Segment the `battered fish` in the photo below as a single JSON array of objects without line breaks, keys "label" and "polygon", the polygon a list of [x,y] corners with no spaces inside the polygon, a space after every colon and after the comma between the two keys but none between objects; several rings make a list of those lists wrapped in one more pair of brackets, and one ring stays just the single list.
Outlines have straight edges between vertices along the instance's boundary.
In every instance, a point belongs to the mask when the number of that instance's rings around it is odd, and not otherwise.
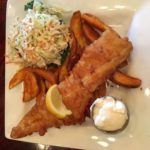
[{"label": "battered fish", "polygon": [[64,124],[65,125],[69,125],[83,122],[85,118],[85,112],[88,105],[92,97],[92,95],[96,88],[102,84],[104,80],[106,80],[115,70],[121,63],[129,57],[132,48],[132,44],[127,39],[123,39],[119,37],[116,33],[110,30],[108,30],[103,33],[101,37],[92,44],[85,48],[82,56],[78,63],[74,67],[70,76],[58,85],[59,90],[63,97],[63,101],[67,108],[72,111],[72,115],[68,116],[64,119],[59,119],[54,116],[47,111],[45,103],[45,92],[44,90],[40,93],[36,103],[33,107],[23,118],[17,126],[12,129],[11,136],[13,138],[18,138],[26,136],[31,134],[34,132],[38,132],[42,135],[45,133],[47,128],[52,127],[59,127]]}]

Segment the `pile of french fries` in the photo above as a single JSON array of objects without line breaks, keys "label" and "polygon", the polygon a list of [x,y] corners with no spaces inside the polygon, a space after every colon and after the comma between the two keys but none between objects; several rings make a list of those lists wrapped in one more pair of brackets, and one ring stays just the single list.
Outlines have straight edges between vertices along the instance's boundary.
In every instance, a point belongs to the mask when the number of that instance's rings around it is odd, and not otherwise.
[{"label": "pile of french fries", "polygon": [[[112,29],[98,18],[95,16],[87,13],[83,14],[82,15],[80,11],[77,11],[73,13],[70,23],[71,36],[72,40],[71,48],[70,53],[66,59],[62,66],[55,69],[48,69],[46,70],[44,69],[28,67],[20,70],[20,71],[16,73],[10,81],[9,86],[10,89],[14,87],[23,81],[24,82],[24,86],[23,99],[24,102],[29,101],[36,97],[40,91],[40,87],[39,84],[44,83],[44,84],[47,89],[52,85],[60,82],[64,80],[70,73],[76,63],[77,63],[81,56],[83,52],[85,47],[96,40],[100,37],[102,32],[106,30]],[[124,67],[128,65],[128,61],[127,60],[123,62],[109,79],[111,81],[117,84],[118,85],[129,88],[136,88],[140,86],[141,84],[141,80],[137,78],[129,76],[121,71],[119,70]],[[93,99],[107,95],[106,94],[106,80],[102,85],[98,87],[94,93]]]},{"label": "pile of french fries", "polygon": [[57,83],[58,79],[58,70],[56,69],[51,69],[47,70],[39,68],[26,67],[18,71],[13,77],[10,81],[9,84],[9,89],[11,89],[13,88],[22,82],[24,83],[23,85],[24,89],[23,94],[23,102],[27,102],[38,96],[38,95],[41,91],[41,85],[43,86],[44,83],[45,88],[49,89],[50,86]]}]

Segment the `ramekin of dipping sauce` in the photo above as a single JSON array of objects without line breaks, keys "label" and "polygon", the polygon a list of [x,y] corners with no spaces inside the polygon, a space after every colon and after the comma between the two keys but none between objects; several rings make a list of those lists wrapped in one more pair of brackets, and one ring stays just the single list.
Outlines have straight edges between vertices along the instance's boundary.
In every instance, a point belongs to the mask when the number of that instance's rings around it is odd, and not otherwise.
[{"label": "ramekin of dipping sauce", "polygon": [[110,132],[115,131],[117,131],[123,128],[128,121],[129,117],[128,115],[128,111],[125,104],[121,101],[114,98],[110,96],[104,96],[106,97],[99,98],[98,97],[92,105],[91,104],[90,110],[91,114],[91,118],[92,118],[96,127],[97,128],[101,130]]}]

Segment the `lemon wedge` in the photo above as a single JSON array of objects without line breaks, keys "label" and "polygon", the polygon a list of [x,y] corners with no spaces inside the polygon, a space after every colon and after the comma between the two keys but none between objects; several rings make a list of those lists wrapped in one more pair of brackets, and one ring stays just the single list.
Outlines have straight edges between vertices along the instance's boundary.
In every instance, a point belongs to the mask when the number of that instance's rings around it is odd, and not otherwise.
[{"label": "lemon wedge", "polygon": [[68,115],[71,115],[72,113],[71,111],[67,109],[65,105],[64,105],[62,100],[62,96],[59,91],[57,85],[58,84],[55,84],[49,88],[46,94],[46,106],[49,112],[56,116],[58,118],[62,119]]}]

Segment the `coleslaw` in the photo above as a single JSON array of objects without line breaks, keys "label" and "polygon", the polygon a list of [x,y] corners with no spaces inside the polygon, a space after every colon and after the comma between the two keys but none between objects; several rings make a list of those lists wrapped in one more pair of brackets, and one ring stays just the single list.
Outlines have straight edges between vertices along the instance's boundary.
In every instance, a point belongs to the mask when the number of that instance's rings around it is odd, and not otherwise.
[{"label": "coleslaw", "polygon": [[18,20],[16,24],[13,27],[12,34],[11,32],[8,39],[11,50],[9,55],[9,59],[13,62],[15,63],[16,59],[22,60],[20,61],[24,63],[25,66],[47,67],[47,65],[52,64],[61,65],[61,59],[63,52],[67,49],[70,42],[70,34],[68,26],[66,25],[62,19],[63,11],[63,10],[58,8],[52,7],[45,7],[42,3],[38,2],[35,1],[34,4],[33,9],[28,9],[26,15],[22,20]]}]

